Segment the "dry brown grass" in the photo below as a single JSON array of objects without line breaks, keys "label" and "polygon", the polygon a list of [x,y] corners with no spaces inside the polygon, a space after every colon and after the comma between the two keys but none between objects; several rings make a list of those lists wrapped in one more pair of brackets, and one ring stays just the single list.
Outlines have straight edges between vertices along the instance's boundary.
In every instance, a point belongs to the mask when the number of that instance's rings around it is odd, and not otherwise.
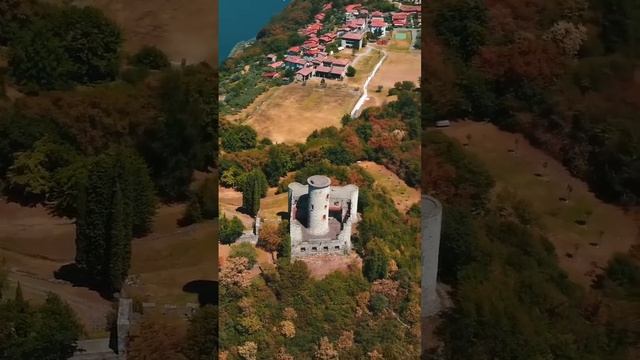
[{"label": "dry brown grass", "polygon": [[349,113],[360,95],[360,91],[354,91],[354,88],[340,82],[327,81],[327,87],[322,87],[319,80],[313,79],[304,86],[300,83],[294,83],[289,85],[272,88],[260,97],[238,115],[230,118],[238,120],[251,126],[255,129],[260,137],[266,137],[277,143],[294,143],[305,142],[307,137],[315,130],[332,126],[341,127],[340,120],[344,114]]},{"label": "dry brown grass", "polygon": [[[73,308],[84,324],[90,336],[100,333],[111,308],[110,303],[96,292],[84,287],[75,287],[68,283],[53,282],[54,272],[62,266],[73,262],[75,255],[75,225],[70,221],[52,217],[41,207],[30,208],[0,201],[0,258],[6,258],[11,281],[20,281],[27,299],[41,301],[49,291],[55,292]],[[217,224],[212,221],[184,228],[177,227],[177,221],[182,215],[184,206],[164,206],[159,209],[154,221],[153,232],[148,236],[132,242],[132,260],[130,274],[141,276],[142,286],[126,289],[131,294],[160,303],[176,303],[197,302],[197,295],[183,292],[183,286],[192,280],[217,280]]]},{"label": "dry brown grass", "polygon": [[407,186],[405,182],[394,173],[382,165],[369,161],[362,161],[357,164],[366,170],[375,180],[374,186],[378,186],[386,190],[386,191],[393,200],[396,207],[400,212],[405,213],[413,205],[420,201],[420,191],[414,188]]},{"label": "dry brown grass", "polygon": [[[600,271],[615,252],[627,252],[632,245],[639,242],[638,224],[634,218],[634,214],[625,213],[621,208],[602,202],[591,193],[585,183],[571,175],[559,162],[532,146],[521,136],[501,131],[491,124],[472,122],[460,122],[445,130],[446,134],[455,138],[462,143],[467,143],[467,136],[471,134],[471,141],[467,148],[483,161],[496,181],[496,189],[507,188],[516,191],[518,195],[531,203],[535,211],[541,215],[541,222],[546,228],[550,240],[555,246],[560,266],[567,271],[572,280],[586,286],[590,284],[594,274]],[[567,184],[573,188],[568,204],[558,199],[567,196]],[[586,226],[577,225],[575,220],[588,219]],[[519,139],[517,154],[508,151],[515,148],[515,139]],[[534,176],[534,173],[543,173],[543,177]],[[546,169],[542,166],[548,164]],[[571,254],[571,258],[565,255]]]},{"label": "dry brown grass", "polygon": [[74,0],[73,3],[80,5],[91,5],[101,9],[123,29],[125,40],[125,51],[131,53],[146,45],[154,45],[166,52],[171,60],[179,63],[183,57],[190,63],[208,61],[213,64],[217,64],[217,47],[215,46],[218,32],[217,19],[217,2],[209,0],[192,0],[188,1],[172,0],[151,0],[141,1],[119,0]]}]

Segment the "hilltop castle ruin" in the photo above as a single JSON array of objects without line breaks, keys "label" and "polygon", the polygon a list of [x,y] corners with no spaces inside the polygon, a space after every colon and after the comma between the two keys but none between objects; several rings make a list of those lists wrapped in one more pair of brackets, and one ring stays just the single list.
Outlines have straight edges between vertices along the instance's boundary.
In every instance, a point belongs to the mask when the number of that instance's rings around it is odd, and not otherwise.
[{"label": "hilltop castle ruin", "polygon": [[358,187],[354,185],[338,186],[331,186],[331,181],[327,176],[315,175],[307,178],[307,186],[296,182],[289,184],[288,199],[289,220],[291,243],[291,257],[296,258],[324,254],[348,254],[351,249],[351,234],[353,224],[358,221],[357,209],[358,195]]}]

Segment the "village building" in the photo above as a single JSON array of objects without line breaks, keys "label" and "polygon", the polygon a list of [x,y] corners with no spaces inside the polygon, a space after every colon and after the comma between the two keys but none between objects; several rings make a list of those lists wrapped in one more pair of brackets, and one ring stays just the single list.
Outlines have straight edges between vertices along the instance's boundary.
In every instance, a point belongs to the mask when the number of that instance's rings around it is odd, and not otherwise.
[{"label": "village building", "polygon": [[358,187],[354,185],[338,186],[331,186],[331,181],[327,176],[315,175],[307,178],[307,185],[294,182],[288,185],[288,199],[289,221],[291,244],[291,258],[297,258],[325,254],[348,254],[351,250],[351,235],[353,226],[358,220],[357,208],[358,196]]},{"label": "village building", "polygon": [[408,25],[408,21],[409,13],[401,12],[397,12],[399,13],[393,13],[392,16],[392,22],[394,27],[405,27]]},{"label": "village building", "polygon": [[373,18],[371,21],[369,28],[372,33],[377,36],[385,36],[388,25],[382,18]]},{"label": "village building", "polygon": [[299,46],[292,46],[294,47],[290,47],[287,51],[287,55],[296,56],[300,56],[302,53],[301,47]]},{"label": "village building", "polygon": [[362,7],[362,4],[351,4],[345,6],[345,17],[347,21],[354,19],[358,16],[359,12],[358,10]]},{"label": "village building", "polygon": [[314,68],[312,67],[304,67],[297,71],[295,76],[296,80],[300,81],[304,81],[308,80],[313,76],[314,72]]},{"label": "village building", "polygon": [[266,57],[268,61],[270,61],[272,63],[277,61],[277,55],[275,54],[268,54]]},{"label": "village building", "polygon": [[304,59],[299,56],[286,56],[284,60],[285,67],[288,69],[294,70],[298,70],[306,66],[307,66],[308,62]]},{"label": "village building", "polygon": [[363,41],[365,33],[363,32],[347,32],[341,36],[342,47],[348,48],[359,49],[363,47]]},{"label": "village building", "polygon": [[365,31],[367,28],[367,21],[364,19],[360,18],[348,21],[346,26],[351,30],[349,31]]},{"label": "village building", "polygon": [[276,69],[281,67],[285,64],[284,63],[283,61],[277,61],[270,64],[268,64],[268,66],[274,69]]}]

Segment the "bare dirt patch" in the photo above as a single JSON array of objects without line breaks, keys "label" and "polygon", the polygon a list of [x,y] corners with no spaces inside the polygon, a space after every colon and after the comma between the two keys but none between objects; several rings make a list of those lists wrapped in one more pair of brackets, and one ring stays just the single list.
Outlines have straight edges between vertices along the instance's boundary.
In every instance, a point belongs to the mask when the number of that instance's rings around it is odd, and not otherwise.
[{"label": "bare dirt patch", "polygon": [[217,12],[217,2],[209,0],[192,0],[188,1],[170,0],[153,0],[141,1],[119,0],[74,0],[73,3],[79,5],[90,5],[101,9],[122,28],[125,38],[125,50],[130,53],[137,51],[141,47],[147,45],[154,45],[166,52],[171,61],[179,63],[183,57],[189,63],[196,63],[202,61],[208,61],[212,64],[217,64],[217,53],[216,40],[218,35]]},{"label": "bare dirt patch", "polygon": [[[546,228],[550,240],[555,246],[560,266],[567,271],[572,280],[586,286],[590,284],[595,274],[599,272],[615,252],[628,252],[631,246],[640,242],[638,223],[634,218],[635,214],[626,212],[620,208],[603,202],[596,198],[584,182],[574,177],[557,161],[540,150],[533,147],[520,135],[505,132],[488,123],[482,123],[466,121],[457,123],[443,132],[463,143],[469,143],[467,148],[483,161],[496,181],[497,190],[505,187],[516,191],[519,196],[531,202],[536,212],[541,215],[541,222]],[[569,196],[566,188],[569,184],[574,189]],[[586,225],[577,224],[576,220],[586,220]],[[561,197],[569,197],[568,202],[560,201]],[[516,152],[516,138],[518,143]]]},{"label": "bare dirt patch", "polygon": [[300,83],[294,83],[289,85],[272,88],[260,97],[249,107],[233,118],[252,126],[257,132],[260,137],[266,137],[277,143],[303,143],[314,130],[332,126],[341,127],[340,119],[343,115],[349,113],[360,95],[360,90],[341,82],[327,81],[327,86],[323,87],[318,79],[314,79],[305,86]]},{"label": "bare dirt patch", "polygon": [[420,191],[414,188],[410,187],[394,173],[382,165],[369,161],[361,161],[357,164],[366,170],[375,180],[374,186],[378,186],[386,190],[393,200],[396,207],[400,212],[405,213],[409,210],[410,207],[420,201]]},{"label": "bare dirt patch", "polygon": [[362,267],[362,260],[354,251],[347,256],[341,255],[320,255],[302,258],[301,259],[307,266],[310,272],[310,277],[317,279],[321,279],[332,273],[337,271],[344,272],[348,272],[361,269]]}]

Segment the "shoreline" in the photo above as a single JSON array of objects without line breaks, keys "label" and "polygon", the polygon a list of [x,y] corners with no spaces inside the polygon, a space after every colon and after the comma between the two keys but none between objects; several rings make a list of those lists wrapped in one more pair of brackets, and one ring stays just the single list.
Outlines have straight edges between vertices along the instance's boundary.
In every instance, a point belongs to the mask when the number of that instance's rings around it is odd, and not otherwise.
[{"label": "shoreline", "polygon": [[234,46],[226,57],[226,58],[221,61],[224,62],[228,59],[233,57],[240,52],[254,44],[256,42],[256,38],[254,36],[253,38],[245,40],[240,41],[234,45]]}]

